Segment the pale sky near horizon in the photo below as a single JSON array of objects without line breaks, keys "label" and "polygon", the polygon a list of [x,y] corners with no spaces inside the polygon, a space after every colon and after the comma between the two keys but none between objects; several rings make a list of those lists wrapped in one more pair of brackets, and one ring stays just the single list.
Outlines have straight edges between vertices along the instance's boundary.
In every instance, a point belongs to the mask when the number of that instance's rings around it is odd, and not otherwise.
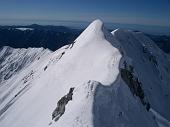
[{"label": "pale sky near horizon", "polygon": [[0,20],[10,20],[14,19],[19,20],[51,20],[86,21],[91,21],[97,18],[99,18],[106,22],[121,23],[133,24],[150,25],[166,26],[170,26],[170,0],[0,0]]}]

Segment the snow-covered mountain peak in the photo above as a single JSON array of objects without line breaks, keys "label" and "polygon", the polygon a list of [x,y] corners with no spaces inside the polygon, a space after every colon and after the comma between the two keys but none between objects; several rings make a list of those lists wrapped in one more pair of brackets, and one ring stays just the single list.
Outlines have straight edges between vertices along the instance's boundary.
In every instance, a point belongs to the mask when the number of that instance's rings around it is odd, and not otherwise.
[{"label": "snow-covered mountain peak", "polygon": [[107,40],[107,38],[112,38],[112,36],[110,32],[105,28],[104,24],[101,20],[97,19],[98,20],[94,20],[81,34],[75,41],[75,42],[80,43],[84,43],[82,44],[88,43],[92,43],[96,41],[97,40]]},{"label": "snow-covered mountain peak", "polygon": [[[170,113],[169,103],[170,94],[170,88],[168,84],[170,81],[169,71],[170,67],[164,54],[154,45],[153,41],[141,33],[137,33],[129,30],[118,29],[110,33],[105,27],[102,21],[96,20],[91,23],[73,43],[59,49],[52,53],[49,51],[37,49],[38,53],[36,55],[36,49],[15,50],[5,53],[7,48],[6,46],[1,52],[0,59],[2,71],[2,80],[7,76],[6,80],[0,87],[0,126],[7,127],[62,127],[111,127],[115,126],[118,127],[122,126],[131,127],[169,127]],[[22,69],[18,72],[14,67],[19,65],[23,65]],[[11,72],[13,75],[8,76]]]},{"label": "snow-covered mountain peak", "polygon": [[76,40],[79,40],[79,38],[91,36],[97,35],[102,33],[101,32],[103,31],[103,25],[104,25],[102,21],[98,19],[96,20],[94,20],[82,33]]},{"label": "snow-covered mountain peak", "polygon": [[[117,42],[112,35],[104,26],[103,22],[99,20],[95,20],[89,25],[75,41],[74,43],[70,45],[68,52],[66,51],[64,56],[63,57],[60,62],[65,61],[71,63],[72,67],[73,67],[77,68],[72,72],[74,77],[72,79],[79,77],[77,81],[79,80],[83,81],[94,80],[98,81],[104,84],[105,85],[109,85],[114,81],[117,76],[119,69],[118,71],[119,60],[121,59],[121,55],[118,49],[114,46],[113,45],[117,44]],[[80,72],[75,70],[80,69],[82,69],[81,73],[78,73]],[[115,69],[114,73],[110,73],[112,69]],[[96,74],[101,72],[104,73],[100,75],[96,75]],[[113,64],[116,66],[111,66],[112,62],[116,62]],[[85,70],[84,69],[84,68],[89,68]],[[82,67],[83,64],[83,69]],[[107,67],[110,66],[109,68]],[[106,74],[107,76],[104,75]]]},{"label": "snow-covered mountain peak", "polygon": [[99,19],[97,19],[93,21],[87,28],[92,27],[95,29],[100,29],[103,25],[103,21]]},{"label": "snow-covered mountain peak", "polygon": [[97,19],[95,20],[91,23],[90,24],[86,29],[86,31],[91,32],[96,32],[94,31],[98,32],[96,31],[101,31],[104,24],[100,19]]}]

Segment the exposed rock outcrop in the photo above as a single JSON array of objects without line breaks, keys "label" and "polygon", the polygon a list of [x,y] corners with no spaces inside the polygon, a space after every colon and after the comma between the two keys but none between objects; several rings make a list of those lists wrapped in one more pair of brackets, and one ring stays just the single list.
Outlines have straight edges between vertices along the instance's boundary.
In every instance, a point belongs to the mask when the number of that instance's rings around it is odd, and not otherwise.
[{"label": "exposed rock outcrop", "polygon": [[56,121],[63,115],[65,111],[65,107],[70,100],[72,100],[72,97],[74,88],[70,88],[69,93],[68,94],[64,96],[58,101],[56,109],[53,111],[52,116],[52,121],[54,119]]},{"label": "exposed rock outcrop", "polygon": [[128,66],[126,62],[124,63],[125,67],[126,68],[121,68],[120,73],[121,71],[121,76],[124,81],[128,86],[129,87],[132,94],[135,95],[140,98],[141,103],[145,106],[147,111],[149,111],[150,107],[150,105],[146,98],[143,90],[141,86],[142,84],[137,77],[135,77],[133,73],[133,68],[134,70],[133,66],[129,65]]}]

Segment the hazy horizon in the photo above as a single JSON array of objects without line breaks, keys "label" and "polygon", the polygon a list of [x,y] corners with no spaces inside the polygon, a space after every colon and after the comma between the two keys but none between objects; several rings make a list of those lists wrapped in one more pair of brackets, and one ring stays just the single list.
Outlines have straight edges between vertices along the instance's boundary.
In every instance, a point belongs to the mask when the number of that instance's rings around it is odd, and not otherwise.
[{"label": "hazy horizon", "polygon": [[88,0],[84,1],[78,0],[49,0],[51,1],[43,0],[6,0],[4,1],[0,0],[0,25],[28,25],[32,24],[49,25],[61,25],[75,27],[85,27],[91,22],[96,19],[101,19],[105,24],[109,24],[110,29],[117,27],[128,29],[133,29],[146,32],[157,34],[166,34],[170,35],[170,0],[138,0],[140,1],[134,0]]},{"label": "hazy horizon", "polygon": [[[23,26],[35,24],[42,25],[49,25],[60,26],[64,26],[69,27],[76,28],[80,29],[81,28],[83,29],[87,27],[93,20],[91,21],[81,21],[57,20],[25,20],[13,19],[9,19],[7,20],[0,20],[0,24],[1,26],[5,26],[9,25],[10,26],[15,25],[19,25]],[[109,29],[113,29],[120,28],[127,29],[136,30],[144,32],[151,34],[166,35],[170,35],[170,27],[155,25],[147,25],[124,23],[120,23],[112,22],[114,23],[108,22],[104,22],[106,27]]]}]

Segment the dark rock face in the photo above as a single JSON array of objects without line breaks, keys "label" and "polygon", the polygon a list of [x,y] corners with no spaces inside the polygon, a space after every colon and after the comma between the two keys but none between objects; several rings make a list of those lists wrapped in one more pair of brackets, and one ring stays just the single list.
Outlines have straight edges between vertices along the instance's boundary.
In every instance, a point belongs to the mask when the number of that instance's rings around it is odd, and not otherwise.
[{"label": "dark rock face", "polygon": [[72,100],[72,97],[74,88],[70,88],[69,93],[68,94],[64,96],[58,101],[56,109],[53,111],[52,116],[52,121],[54,119],[56,121],[63,115],[65,111],[65,107],[70,100]]},{"label": "dark rock face", "polygon": [[150,107],[150,105],[148,101],[147,101],[143,90],[141,86],[142,84],[143,83],[139,82],[138,78],[133,75],[133,68],[130,64],[127,68],[127,64],[124,65],[126,65],[124,70],[122,67],[120,71],[121,72],[121,76],[124,81],[128,86],[129,87],[132,94],[140,98],[141,103],[145,106],[147,111],[149,111]]}]

